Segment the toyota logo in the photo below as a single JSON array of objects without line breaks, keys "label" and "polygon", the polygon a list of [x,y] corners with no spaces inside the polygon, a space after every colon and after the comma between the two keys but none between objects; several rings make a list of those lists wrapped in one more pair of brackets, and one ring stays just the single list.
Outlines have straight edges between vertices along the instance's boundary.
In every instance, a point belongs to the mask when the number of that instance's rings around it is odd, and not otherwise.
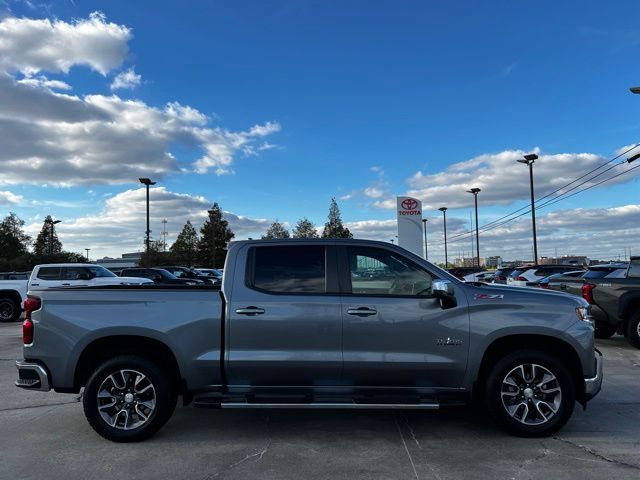
[{"label": "toyota logo", "polygon": [[418,204],[417,200],[410,198],[404,199],[401,203],[402,208],[408,210],[413,210],[417,208]]}]

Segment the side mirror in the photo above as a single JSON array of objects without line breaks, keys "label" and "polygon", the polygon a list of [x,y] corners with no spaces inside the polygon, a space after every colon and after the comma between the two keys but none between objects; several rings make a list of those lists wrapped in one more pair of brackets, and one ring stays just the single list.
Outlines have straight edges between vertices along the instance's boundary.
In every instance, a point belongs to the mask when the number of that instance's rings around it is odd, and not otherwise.
[{"label": "side mirror", "polygon": [[455,291],[453,286],[451,282],[447,280],[434,280],[432,284],[432,292],[433,296],[439,299],[441,309],[447,309],[452,308],[457,306],[457,302],[455,298]]}]

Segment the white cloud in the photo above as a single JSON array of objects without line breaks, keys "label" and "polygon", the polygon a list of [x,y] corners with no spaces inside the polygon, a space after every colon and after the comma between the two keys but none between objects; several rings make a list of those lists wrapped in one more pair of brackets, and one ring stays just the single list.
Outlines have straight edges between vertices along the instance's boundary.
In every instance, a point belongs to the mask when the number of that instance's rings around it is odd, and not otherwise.
[{"label": "white cloud", "polygon": [[132,36],[131,30],[125,26],[107,22],[103,14],[94,11],[87,19],[78,19],[69,23],[61,20],[38,19],[7,17],[0,21],[0,69],[10,72],[21,72],[25,74],[33,74],[43,71],[67,73],[73,65],[85,65],[104,75],[113,69],[119,67],[128,53],[128,42]]},{"label": "white cloud", "polygon": [[[640,236],[640,205],[632,204],[610,208],[583,208],[559,210],[540,215],[537,219],[537,228],[538,248],[540,256],[568,255],[585,255],[593,259],[609,260],[624,256],[625,249],[631,249],[638,253],[637,240]],[[480,232],[480,252],[482,257],[499,255],[508,260],[532,260],[532,242],[530,216],[524,217],[495,229]],[[451,216],[447,216],[449,262],[460,256],[471,256],[471,236],[475,240],[475,234],[469,235],[470,225],[468,219]],[[355,237],[360,238],[388,241],[397,235],[397,220],[364,220],[345,223]],[[428,216],[429,259],[444,262],[444,241],[442,216]]]},{"label": "white cloud", "polygon": [[51,80],[42,74],[38,76],[27,76],[22,79],[17,81],[18,84],[28,85],[29,86],[39,88],[43,88],[51,90],[71,90],[72,88],[70,85],[63,81],[57,80]]},{"label": "white cloud", "polygon": [[[108,22],[103,15],[93,14],[90,18],[71,22],[9,18],[0,21],[0,145],[1,184],[43,184],[60,186],[132,183],[140,176],[160,178],[170,173],[188,172],[226,174],[234,172],[232,166],[238,156],[254,156],[261,150],[275,147],[263,139],[281,129],[277,121],[255,125],[243,131],[231,131],[222,127],[208,127],[209,118],[195,108],[171,101],[163,107],[156,107],[139,100],[126,100],[116,95],[87,95],[83,97],[51,91],[70,88],[68,84],[35,73],[45,71],[66,73],[73,65],[87,65],[103,75],[119,67],[128,52],[127,42],[132,36],[129,28]],[[186,161],[171,154],[172,149],[196,153],[196,161]],[[20,81],[14,77],[19,71],[25,76]]]},{"label": "white cloud", "polygon": [[[124,191],[105,200],[104,208],[99,212],[74,219],[65,219],[56,227],[66,250],[82,252],[86,248],[92,248],[92,255],[99,257],[106,255],[117,256],[125,252],[143,250],[144,232],[146,225],[146,188],[137,188]],[[191,221],[198,230],[207,217],[207,211],[214,203],[203,196],[196,196],[168,191],[165,187],[152,187],[150,191],[150,217],[152,233],[152,239],[161,240],[162,220],[167,218],[167,245],[171,245],[187,220]],[[264,219],[253,219],[230,212],[224,212],[224,216],[238,239],[259,235],[267,229],[272,221]],[[34,223],[25,228],[29,234],[34,235],[42,228],[41,223]]]},{"label": "white cloud", "polygon": [[370,186],[370,187],[365,188],[363,192],[365,196],[369,197],[370,198],[379,198],[385,195],[385,191],[377,187]]},{"label": "white cloud", "polygon": [[14,205],[19,204],[23,202],[23,197],[15,194],[9,191],[0,191],[0,205]]},{"label": "white cloud", "polygon": [[119,89],[128,89],[133,90],[141,84],[141,75],[135,73],[134,68],[132,67],[118,74],[110,85],[110,89],[113,91]]},{"label": "white cloud", "polygon": [[[484,154],[463,162],[453,164],[443,171],[434,173],[426,173],[419,171],[408,179],[409,188],[406,194],[421,199],[425,210],[433,210],[443,206],[454,208],[470,207],[473,203],[473,196],[465,191],[473,187],[481,188],[478,201],[484,206],[497,205],[507,205],[519,200],[529,199],[529,176],[527,166],[517,162],[526,152],[519,150],[508,150],[494,154]],[[534,149],[539,156],[534,165],[535,190],[537,199],[550,193],[575,179],[579,175],[605,163],[608,159],[592,153],[576,153],[542,154],[538,149]],[[389,198],[375,202],[375,206],[385,209],[395,209],[395,198]],[[628,182],[638,175],[640,170],[631,174],[622,176],[604,185]],[[622,165],[609,173],[601,176],[596,181],[602,180],[625,170],[626,166]]]}]

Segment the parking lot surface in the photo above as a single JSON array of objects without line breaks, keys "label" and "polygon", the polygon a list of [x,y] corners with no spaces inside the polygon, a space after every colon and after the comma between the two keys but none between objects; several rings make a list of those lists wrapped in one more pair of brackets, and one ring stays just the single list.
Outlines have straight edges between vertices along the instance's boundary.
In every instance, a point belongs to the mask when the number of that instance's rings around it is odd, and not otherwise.
[{"label": "parking lot surface", "polygon": [[640,351],[628,345],[621,336],[598,343],[605,357],[605,378],[603,390],[584,411],[578,406],[568,425],[552,438],[524,439],[509,436],[496,429],[484,416],[471,410],[459,409],[444,412],[326,411],[258,411],[206,410],[180,406],[167,425],[151,440],[135,444],[115,444],[102,439],[87,425],[77,395],[21,391],[12,385],[16,375],[14,360],[22,357],[20,324],[0,324],[0,479],[164,479],[220,479],[227,478],[256,479],[510,479],[639,479],[640,472]]}]

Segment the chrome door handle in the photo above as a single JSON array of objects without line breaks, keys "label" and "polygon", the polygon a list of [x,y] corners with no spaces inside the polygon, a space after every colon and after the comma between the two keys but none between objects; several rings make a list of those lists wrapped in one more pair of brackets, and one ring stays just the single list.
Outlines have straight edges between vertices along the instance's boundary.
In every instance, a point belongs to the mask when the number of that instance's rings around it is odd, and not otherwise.
[{"label": "chrome door handle", "polygon": [[236,309],[235,312],[236,314],[247,315],[253,315],[264,314],[265,310],[262,308],[252,306],[248,306],[250,307]]},{"label": "chrome door handle", "polygon": [[70,284],[68,283],[62,283],[62,286],[70,286]]},{"label": "chrome door handle", "polygon": [[360,307],[356,308],[348,308],[346,312],[350,315],[363,316],[368,316],[375,315],[377,314],[377,310],[371,308],[365,307]]}]

